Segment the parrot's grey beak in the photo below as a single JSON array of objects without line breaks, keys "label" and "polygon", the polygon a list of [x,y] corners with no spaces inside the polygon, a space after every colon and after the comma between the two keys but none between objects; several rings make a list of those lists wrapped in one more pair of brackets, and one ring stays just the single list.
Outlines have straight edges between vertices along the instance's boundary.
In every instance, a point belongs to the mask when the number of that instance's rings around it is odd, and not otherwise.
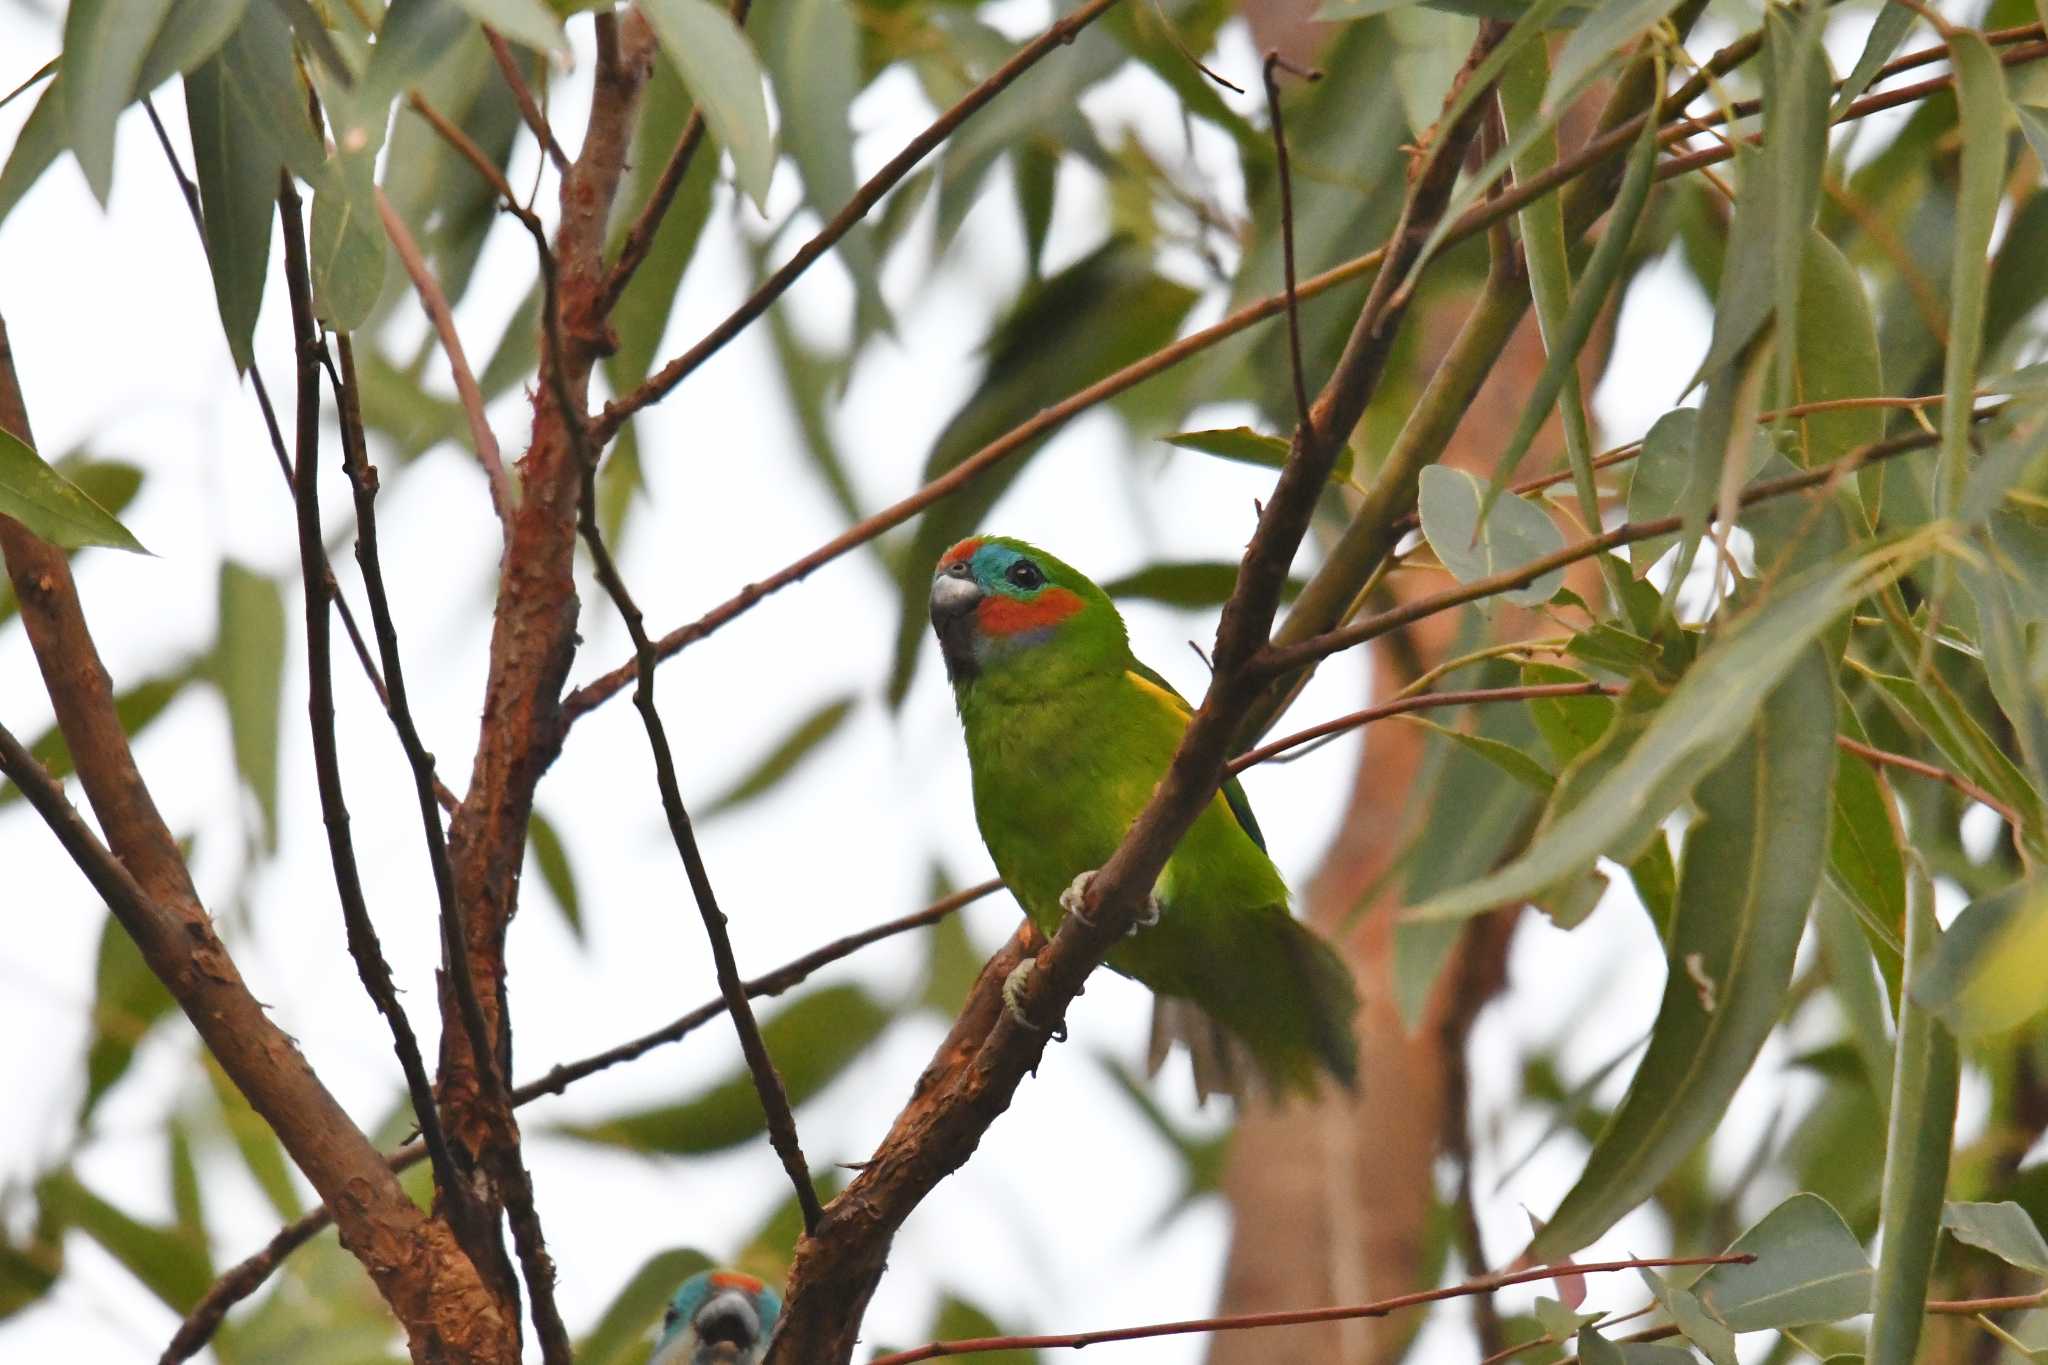
[{"label": "parrot's grey beak", "polygon": [[965,564],[948,565],[934,579],[929,598],[930,617],[939,640],[949,678],[956,683],[968,681],[977,674],[975,609],[985,595]]},{"label": "parrot's grey beak", "polygon": [[719,1365],[746,1360],[762,1334],[759,1315],[744,1295],[730,1290],[709,1300],[695,1318],[695,1330],[700,1344],[696,1358],[697,1365]]},{"label": "parrot's grey beak", "polygon": [[944,623],[949,619],[971,612],[983,597],[982,590],[969,573],[946,571],[935,577],[930,595],[930,614],[935,626],[944,632]]}]

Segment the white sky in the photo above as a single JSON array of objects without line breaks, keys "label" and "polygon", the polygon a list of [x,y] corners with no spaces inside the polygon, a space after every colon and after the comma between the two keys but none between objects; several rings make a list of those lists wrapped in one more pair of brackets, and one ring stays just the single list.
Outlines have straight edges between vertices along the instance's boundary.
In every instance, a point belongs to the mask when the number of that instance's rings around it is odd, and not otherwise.
[{"label": "white sky", "polygon": [[[139,110],[121,121],[114,197],[103,214],[66,158],[0,227],[0,293],[41,449],[51,457],[82,445],[151,471],[125,520],[157,557],[81,556],[80,589],[118,688],[208,646],[220,557],[295,572],[291,515],[250,396],[235,382],[195,236]],[[851,687],[865,698],[855,718],[794,782],[701,830],[706,856],[748,973],[923,903],[934,859],[961,883],[986,875],[950,699],[930,655],[898,717],[879,704],[895,623],[892,590],[871,556],[852,555],[770,601],[661,671],[661,696],[688,799],[717,793],[809,708]],[[1158,1144],[1089,1059],[1096,1051],[1137,1062],[1148,1016],[1143,990],[1104,973],[1075,1007],[1072,1044],[1054,1050],[964,1173],[945,1183],[905,1228],[867,1323],[869,1341],[921,1341],[937,1290],[954,1289],[1019,1327],[1057,1331],[1196,1315],[1212,1306],[1228,1219],[1214,1201],[1155,1233],[1177,1179]],[[579,949],[533,877],[508,950],[520,1077],[635,1035],[716,994],[701,929],[667,838],[638,721],[622,699],[581,725],[538,798],[570,843],[592,935]],[[253,922],[234,910],[243,814],[219,704],[196,687],[144,736],[138,755],[174,831],[196,833],[199,881],[252,987],[358,1119],[374,1123],[400,1090],[387,1035],[347,965],[312,783],[293,597],[279,857],[246,885]],[[653,627],[677,625],[840,529],[799,451],[764,337],[731,346],[641,424],[653,504],[638,511],[622,566]],[[566,1321],[581,1332],[651,1251],[684,1242],[726,1254],[787,1191],[766,1142],[705,1162],[627,1158],[548,1136],[549,1126],[678,1099],[737,1065],[724,1023],[521,1112]],[[1541,1119],[1502,1110],[1525,1055],[1564,1035],[1567,1073],[1580,1076],[1648,1025],[1661,987],[1656,944],[1632,907],[1616,905],[1571,941],[1532,915],[1519,934],[1507,1002],[1484,1017],[1474,1047],[1485,1227],[1494,1256],[1508,1255],[1575,1176],[1582,1144],[1563,1138],[1497,1194],[1491,1174],[1535,1138]],[[13,1097],[0,1136],[1,1217],[25,1218],[19,1187],[65,1155],[102,916],[86,886],[29,811],[0,811],[0,1093]],[[983,201],[936,275],[905,265],[884,282],[901,327],[857,372],[835,420],[864,503],[875,508],[913,488],[931,438],[973,385],[986,309],[1023,271],[1005,188]],[[386,486],[381,533],[418,719],[450,785],[465,784],[482,676],[495,541],[482,478],[463,449],[442,447]],[[1145,495],[1174,515],[1135,519],[1111,418],[1094,414],[1059,436],[1004,499],[990,528],[1034,538],[1102,579],[1163,557],[1234,558],[1265,482],[1257,471],[1189,456],[1141,460]],[[370,906],[431,1059],[435,1031],[433,896],[401,752],[347,655],[336,661],[347,790]],[[153,1360],[176,1319],[88,1241],[74,1234],[60,1291],[0,1326],[0,1354],[23,1359]],[[127,1209],[168,1214],[160,1118],[169,1104],[201,1100],[188,1027],[159,1026],[76,1156],[83,1179]],[[1676,396],[1705,341],[1705,303],[1669,264],[1639,282],[1597,411],[1615,440],[1638,435]],[[798,1116],[813,1166],[868,1156],[939,1035],[925,1022],[905,1028]],[[1283,871],[1299,887],[1323,850],[1353,766],[1354,740],[1247,781]],[[762,222],[724,191],[662,351],[670,354],[724,315],[748,278],[736,231]],[[498,231],[458,320],[479,365],[531,275],[524,237]],[[231,1265],[272,1232],[273,1219],[230,1152],[205,1165],[218,1262]],[[929,116],[912,82],[897,71],[855,106],[860,172],[874,168]],[[1185,639],[1209,640],[1214,621],[1140,607],[1129,612],[1139,652],[1193,694],[1202,681]],[[1738,1099],[1715,1163],[1732,1171],[1778,1104],[1802,1088],[1773,1046]],[[1127,76],[1090,96],[1088,112],[1179,146],[1179,125],[1149,76]],[[0,721],[26,738],[50,715],[22,632],[0,634]],[[1095,245],[1104,201],[1092,173],[1066,173],[1052,239],[1055,266]],[[884,997],[915,988],[923,945],[900,938],[818,978],[861,981]],[[0,11],[0,85],[11,86],[57,49],[49,20]],[[851,294],[831,263],[813,271],[786,304],[815,332],[839,328]],[[579,680],[625,656],[609,604],[586,590]],[[274,394],[289,398],[287,311],[275,278],[256,349]],[[1295,713],[1304,723],[1360,704],[1357,660],[1326,668]],[[1416,1360],[1470,1360],[1461,1309],[1440,1311]],[[1659,1221],[1637,1213],[1586,1256],[1662,1250]],[[1118,1362],[1191,1362],[1203,1347],[1191,1337],[1102,1349]],[[991,947],[1016,921],[1013,905],[993,899],[966,912],[978,942]],[[516,394],[490,413],[508,455],[522,446],[526,408]],[[1156,1090],[1184,1121],[1212,1124],[1173,1068]],[[580,124],[580,81],[569,81],[553,113],[571,147]],[[1233,29],[1216,66],[1255,72],[1248,39]],[[185,124],[176,82],[157,101],[180,144]],[[31,101],[0,110],[0,145],[10,144]],[[1631,1286],[1596,1287],[1594,1302],[1634,1308]],[[1005,16],[1012,33],[1039,22],[1033,0]],[[797,196],[785,167],[770,206],[780,214]],[[339,481],[326,489],[329,528],[343,526]]]}]

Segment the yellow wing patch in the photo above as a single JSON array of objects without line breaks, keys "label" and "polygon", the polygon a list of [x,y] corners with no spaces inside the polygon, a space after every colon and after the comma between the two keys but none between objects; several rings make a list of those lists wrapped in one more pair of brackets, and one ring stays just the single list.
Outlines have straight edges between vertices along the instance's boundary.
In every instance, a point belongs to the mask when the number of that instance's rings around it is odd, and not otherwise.
[{"label": "yellow wing patch", "polygon": [[1192,718],[1192,710],[1178,695],[1133,670],[1126,670],[1125,676],[1136,688],[1163,704],[1184,722]]}]

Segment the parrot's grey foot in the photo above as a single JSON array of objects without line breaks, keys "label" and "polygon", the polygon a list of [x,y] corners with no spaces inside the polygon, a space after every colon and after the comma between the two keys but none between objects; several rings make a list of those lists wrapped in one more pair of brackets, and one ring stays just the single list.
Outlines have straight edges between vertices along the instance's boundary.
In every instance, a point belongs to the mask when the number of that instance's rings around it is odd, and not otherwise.
[{"label": "parrot's grey foot", "polygon": [[1062,910],[1091,928],[1095,922],[1084,911],[1086,893],[1096,874],[1096,870],[1084,870],[1077,875],[1059,897],[1059,904]]},{"label": "parrot's grey foot", "polygon": [[[1095,922],[1084,913],[1085,898],[1089,887],[1097,874],[1095,870],[1087,870],[1078,874],[1058,899],[1063,911],[1079,920],[1092,928]],[[1135,920],[1128,934],[1135,934],[1138,930],[1156,925],[1161,919],[1162,907],[1156,894],[1147,897],[1146,905]]]},{"label": "parrot's grey foot", "polygon": [[1022,1008],[1022,997],[1035,967],[1035,960],[1027,958],[1016,967],[1004,981],[1001,991],[1006,1011],[1019,1025],[1034,1032],[1049,1033],[1054,1041],[1065,1042],[1067,1035],[1064,1021],[1048,1030],[1029,1019]]}]

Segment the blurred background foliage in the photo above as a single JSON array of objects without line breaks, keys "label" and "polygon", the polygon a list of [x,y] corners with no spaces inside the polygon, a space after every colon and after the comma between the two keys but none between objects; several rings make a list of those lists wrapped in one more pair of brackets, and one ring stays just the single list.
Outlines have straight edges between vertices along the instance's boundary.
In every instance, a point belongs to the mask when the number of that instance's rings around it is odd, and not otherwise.
[{"label": "blurred background foliage", "polygon": [[[1875,1292],[1919,1300],[2034,1293],[2048,1274],[2047,1120],[2048,822],[2048,408],[2047,78],[2029,0],[1938,4],[1941,21],[1994,34],[2004,54],[1879,116],[1828,123],[1857,97],[1947,71],[1941,63],[1871,81],[1893,55],[1938,40],[1919,5],[1593,2],[1540,7],[1549,31],[1509,64],[1505,128],[1481,147],[1525,176],[1584,143],[1627,70],[1677,83],[1710,54],[1756,35],[1760,55],[1714,76],[1692,107],[1766,139],[1723,165],[1536,205],[1513,225],[1527,259],[1505,327],[1531,303],[1568,366],[1527,414],[1530,435],[1556,404],[1604,523],[1682,515],[1685,533],[1632,546],[1597,579],[1539,583],[1521,616],[1474,604],[1435,663],[1472,657],[1455,686],[1603,682],[1615,693],[1438,714],[1391,866],[1399,902],[1457,916],[1511,901],[1595,940],[1638,901],[1668,953],[1672,982],[1643,1043],[1578,1051],[1527,1038],[1506,1090],[1476,1095],[1467,1163],[1504,1179],[1571,1133],[1594,1154],[1545,1235],[1565,1254],[1647,1200],[1673,1248],[1717,1251],[1753,1224],[1777,1281],[1652,1286],[1663,1312],[1698,1350],[1727,1365],[1730,1330],[1766,1332],[1745,1360],[1856,1356],[1881,1216]],[[827,299],[762,320],[814,489],[848,526],[1079,391],[1280,288],[1275,163],[1251,56],[1278,47],[1323,73],[1283,87],[1304,276],[1380,244],[1481,17],[1531,20],[1515,2],[1127,0],[966,124],[834,248]],[[313,275],[322,319],[354,334],[364,416],[387,489],[469,436],[439,348],[376,217],[385,196],[460,313],[484,398],[503,405],[535,381],[540,291],[474,300],[486,256],[519,238],[490,191],[408,100],[432,106],[551,212],[539,155],[477,21],[495,24],[550,111],[588,100],[587,19],[536,0],[78,1],[34,44],[11,43],[15,139],[0,171],[0,217],[75,162],[95,194],[162,167],[113,162],[115,123],[152,95],[199,189],[220,326],[240,368],[257,359],[279,161],[312,189]],[[617,312],[605,388],[627,394],[678,348],[670,313],[694,270],[769,271],[853,195],[862,101],[943,110],[1053,15],[1034,0],[758,0],[743,33],[702,0],[650,5],[665,47],[640,110],[614,244],[646,205],[695,102],[721,155],[696,157]],[[205,1173],[238,1160],[280,1220],[305,1213],[306,1193],[263,1125],[195,1048],[195,1087],[157,1116],[173,1220],[124,1211],[76,1173],[101,1106],[173,1004],[111,920],[101,938],[76,1105],[46,1166],[0,1199],[0,1316],[60,1291],[83,1239],[182,1315],[253,1236],[246,1208],[228,1236]],[[246,891],[278,849],[281,725],[295,723],[285,578],[223,558],[212,644],[116,683],[129,732],[217,710],[243,798],[231,933],[259,913]],[[1041,440],[867,548],[895,583],[893,656],[797,716],[749,717],[759,761],[700,799],[707,820],[803,782],[853,721],[901,705],[927,659],[923,598],[939,550],[984,523],[1045,442]],[[1273,456],[1294,419],[1284,332],[1249,327],[1109,400],[1133,518],[1173,519],[1152,494],[1161,462]],[[915,1022],[950,1019],[982,957],[956,918],[926,930],[920,981],[803,986],[763,1016],[797,1112]],[[1430,469],[1399,581],[1508,569],[1584,535],[1588,507],[1569,481],[1523,497],[1502,484],[1564,467],[1550,435],[1523,468]],[[1418,420],[1454,328],[1494,296],[1504,236],[1446,242],[1316,524],[1314,574]],[[330,1235],[299,1252],[212,1343],[221,1361],[400,1359],[380,1304]],[[853,464],[842,421],[877,355],[911,344],[973,349],[980,375],[912,470]],[[667,1103],[536,1128],[628,1159],[702,1157],[762,1141],[760,1107],[735,1053],[729,1074]],[[710,1259],[778,1275],[799,1228],[793,1200],[748,1236],[661,1251],[581,1335],[581,1360],[638,1361],[671,1286]],[[1228,1134],[1188,1124],[1118,1061],[1109,1080],[1179,1173],[1159,1226],[1221,1190]],[[1700,530],[1717,499],[1927,428],[1946,439],[1866,468],[1819,499],[1763,503],[1743,516],[1725,567]],[[986,279],[940,342],[902,326],[922,287],[976,233],[1022,241],[1022,275]],[[1176,609],[1199,638],[1230,589],[1237,541],[1219,537],[1212,559],[1148,562],[1111,583],[1120,598]],[[661,533],[661,500],[630,421],[600,476],[601,522],[615,547]],[[536,898],[582,935],[609,913],[579,889],[589,856],[542,813],[531,826]],[[1685,407],[1632,428],[1581,430],[1580,391],[1686,370],[1705,352]],[[2048,1358],[2048,1312],[1928,1327],[1924,1359]],[[1460,1224],[1477,1192],[1420,1170],[1435,1210],[1408,1272],[1429,1281],[1474,1258]],[[1524,1359],[1616,1351],[1558,1301],[1483,1325],[1489,1345],[1546,1340]],[[1329,372],[1370,283],[1361,271],[1301,304],[1306,373]],[[1886,1262],[1928,1226],[1893,1222],[1911,1184],[1945,1175],[1950,1232],[1926,1282]],[[159,472],[85,448],[50,463],[116,518]],[[1392,991],[1412,1024],[1456,930],[1402,925]],[[1715,1135],[1752,1066],[1800,1080],[1760,1130]],[[1006,1322],[946,1295],[930,1336],[1092,1324]],[[1854,1286],[1849,1298],[1784,1314],[1745,1306],[1805,1289],[1829,1265]],[[1590,841],[1563,878],[1518,873],[1572,830]],[[1906,1036],[1961,1057],[1958,1078],[1893,1062]],[[0,787],[6,841],[42,838]],[[1844,753],[1836,735],[1962,781]],[[1609,777],[1629,761],[1654,779],[1626,803]],[[446,586],[487,609],[487,568]],[[54,728],[33,743],[53,773],[68,767]],[[411,1127],[398,1100],[379,1130],[394,1145]],[[1772,409],[1837,400],[1838,408],[1762,422]],[[2004,398],[1970,441],[1962,411]],[[1641,446],[1592,476],[1585,457]],[[1253,90],[1222,90],[1197,55]]]}]

